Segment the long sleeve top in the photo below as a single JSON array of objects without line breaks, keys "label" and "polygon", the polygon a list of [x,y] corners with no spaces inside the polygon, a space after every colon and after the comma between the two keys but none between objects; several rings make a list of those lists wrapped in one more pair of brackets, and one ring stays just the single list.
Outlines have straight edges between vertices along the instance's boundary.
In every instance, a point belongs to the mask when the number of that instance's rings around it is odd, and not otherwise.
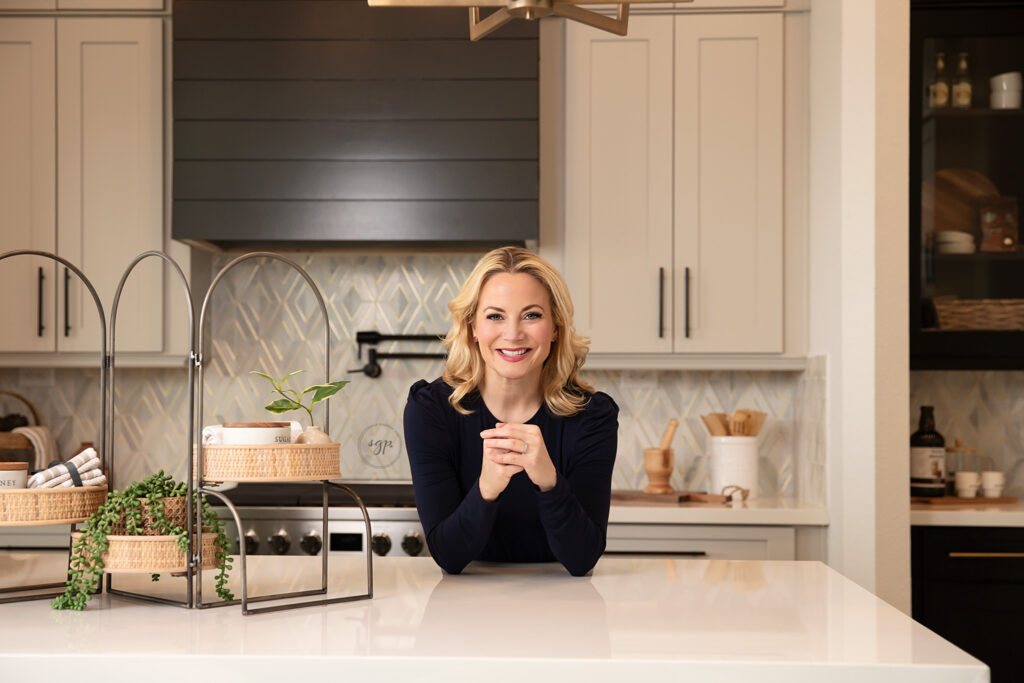
[{"label": "long sleeve top", "polygon": [[618,407],[607,394],[595,392],[584,409],[572,417],[560,417],[550,413],[544,404],[527,423],[538,426],[558,476],[554,487],[542,493],[523,471],[512,476],[506,488],[495,501],[484,501],[478,488],[484,448],[480,433],[498,423],[477,393],[467,398],[462,405],[473,412],[469,415],[458,414],[447,400],[453,389],[439,378],[431,383],[420,379],[411,388],[404,416],[405,437],[418,512],[429,550],[439,567],[455,575],[474,559],[502,562],[559,562],[574,576],[582,576],[592,569],[605,548],[612,473],[617,447]]}]

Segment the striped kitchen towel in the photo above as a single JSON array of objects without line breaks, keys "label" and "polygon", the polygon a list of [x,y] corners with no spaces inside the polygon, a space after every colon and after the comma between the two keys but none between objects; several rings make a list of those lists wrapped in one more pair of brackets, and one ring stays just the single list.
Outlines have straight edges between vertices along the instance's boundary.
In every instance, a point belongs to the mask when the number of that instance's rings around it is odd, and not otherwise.
[{"label": "striped kitchen towel", "polygon": [[28,481],[28,488],[52,488],[78,486],[103,486],[107,483],[100,466],[100,460],[94,448],[87,448],[65,463],[59,464],[34,474]]}]

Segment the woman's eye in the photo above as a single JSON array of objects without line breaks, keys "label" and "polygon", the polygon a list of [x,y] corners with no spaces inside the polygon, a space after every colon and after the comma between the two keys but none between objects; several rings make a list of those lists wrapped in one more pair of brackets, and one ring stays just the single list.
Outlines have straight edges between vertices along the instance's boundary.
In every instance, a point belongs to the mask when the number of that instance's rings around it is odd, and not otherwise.
[{"label": "woman's eye", "polygon": [[527,313],[524,317],[529,320],[532,319],[539,319],[544,316],[539,312],[533,311]]},{"label": "woman's eye", "polygon": [[502,319],[500,314],[496,313],[491,313],[493,314],[488,314],[486,317],[487,320],[495,321],[500,320]]}]

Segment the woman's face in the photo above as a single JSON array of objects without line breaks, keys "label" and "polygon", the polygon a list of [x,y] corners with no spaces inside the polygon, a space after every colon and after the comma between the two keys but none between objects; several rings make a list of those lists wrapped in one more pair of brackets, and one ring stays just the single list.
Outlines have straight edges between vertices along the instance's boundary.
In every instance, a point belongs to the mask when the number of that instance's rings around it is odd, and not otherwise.
[{"label": "woman's face", "polygon": [[539,387],[543,364],[550,352],[551,344],[555,338],[555,328],[549,295],[543,285],[531,275],[523,273],[501,273],[491,277],[482,288],[475,317],[472,324],[472,331],[487,369],[485,378],[523,379],[536,381]]}]

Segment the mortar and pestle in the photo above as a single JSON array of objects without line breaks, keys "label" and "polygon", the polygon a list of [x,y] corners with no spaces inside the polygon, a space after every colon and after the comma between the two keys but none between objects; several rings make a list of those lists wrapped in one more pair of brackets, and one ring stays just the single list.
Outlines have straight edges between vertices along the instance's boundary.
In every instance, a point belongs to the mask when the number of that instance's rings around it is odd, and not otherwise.
[{"label": "mortar and pestle", "polygon": [[675,491],[669,484],[669,480],[674,468],[674,457],[673,450],[670,446],[679,421],[671,418],[659,447],[644,449],[644,467],[650,484],[644,489],[644,494],[670,494]]}]

